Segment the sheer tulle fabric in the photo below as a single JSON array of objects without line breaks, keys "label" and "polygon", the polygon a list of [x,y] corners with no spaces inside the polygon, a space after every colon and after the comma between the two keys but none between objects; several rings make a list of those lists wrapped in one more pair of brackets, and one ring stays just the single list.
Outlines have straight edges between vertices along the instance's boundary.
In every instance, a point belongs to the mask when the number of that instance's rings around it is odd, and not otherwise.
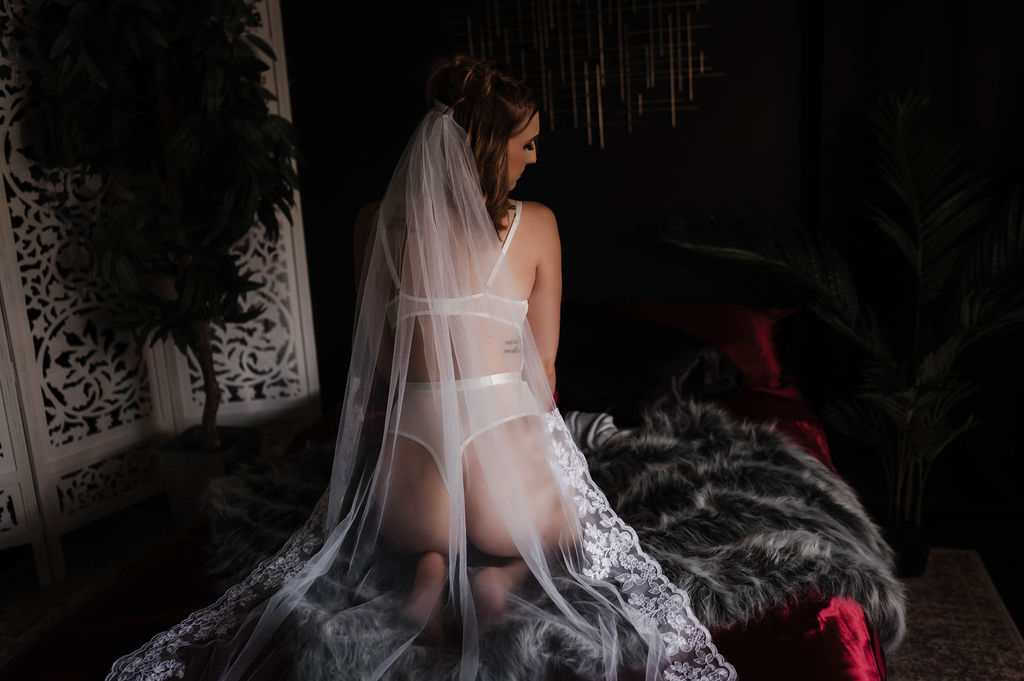
[{"label": "sheer tulle fabric", "polygon": [[[526,318],[527,306],[503,261],[502,245],[487,214],[465,132],[440,103],[426,114],[400,160],[380,207],[364,263],[360,303],[331,484],[306,525],[277,553],[215,603],[116,663],[109,679],[216,678],[278,678],[306,632],[305,624],[329,616],[376,626],[383,620],[393,622],[367,667],[357,669],[342,637],[329,646],[334,660],[315,665],[330,679],[329,668],[346,665],[346,678],[382,679],[416,648],[422,628],[403,611],[417,557],[427,550],[447,555],[446,598],[449,645],[460,652],[452,675],[463,681],[478,678],[488,622],[481,622],[482,600],[502,603],[503,617],[525,617],[556,623],[589,644],[603,677],[614,680],[622,665],[636,665],[637,637],[642,638],[647,679],[734,679],[735,671],[718,654],[702,624],[692,615],[687,595],[666,580],[658,565],[642,551],[634,531],[619,519],[595,485],[554,404]],[[529,573],[510,593],[482,588],[481,569],[521,558]]]}]

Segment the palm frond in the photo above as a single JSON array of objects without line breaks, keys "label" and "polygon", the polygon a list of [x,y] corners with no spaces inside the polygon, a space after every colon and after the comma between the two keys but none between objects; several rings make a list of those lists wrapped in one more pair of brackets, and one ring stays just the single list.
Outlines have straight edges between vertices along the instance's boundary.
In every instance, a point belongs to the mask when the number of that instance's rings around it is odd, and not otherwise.
[{"label": "palm frond", "polygon": [[964,350],[965,337],[960,333],[949,337],[940,345],[921,359],[916,369],[915,382],[921,385],[933,385],[948,380],[952,374],[954,364]]},{"label": "palm frond", "polygon": [[713,257],[745,266],[757,268],[798,285],[810,294],[809,309],[822,320],[872,357],[884,358],[891,355],[887,337],[873,312],[861,304],[857,288],[845,257],[826,239],[795,229],[757,229],[741,223],[718,225],[677,221],[666,227],[661,238],[662,242],[692,253]]},{"label": "palm frond", "polygon": [[863,362],[858,384],[856,389],[858,394],[874,393],[879,394],[893,393],[905,389],[908,383],[906,367],[889,358],[868,358]]},{"label": "palm frond", "polygon": [[921,419],[909,435],[924,460],[930,464],[955,440],[963,434],[979,425],[982,421],[972,414],[968,415],[960,425],[954,427],[944,418],[937,418],[930,414]]},{"label": "palm frond", "polygon": [[916,401],[916,395],[913,389],[894,392],[879,393],[871,392],[861,393],[858,397],[874,406],[883,412],[898,430],[905,429],[912,419]]},{"label": "palm frond", "polygon": [[958,308],[960,330],[954,335],[961,338],[964,348],[990,336],[1024,325],[1024,279],[1019,283],[1004,280],[999,287],[984,288],[980,290],[970,289],[959,291]]},{"label": "palm frond", "polygon": [[954,409],[970,396],[975,393],[977,389],[975,385],[959,377],[948,377],[944,382],[927,386],[919,385],[915,393],[912,408],[912,417],[910,424],[913,428],[922,423],[936,424],[947,419]]},{"label": "palm frond", "polygon": [[990,315],[973,327],[965,331],[966,343],[970,344],[1016,327],[1024,326],[1024,305],[1017,303]]},{"label": "palm frond", "polygon": [[961,300],[986,289],[1020,291],[1020,285],[1024,279],[1024,187],[1018,184],[1008,194],[991,220],[987,222],[978,237],[972,244],[965,256],[958,288]]},{"label": "palm frond", "polygon": [[926,304],[940,295],[954,271],[954,266],[971,233],[985,218],[991,209],[987,180],[967,168],[963,145],[953,140],[934,119],[928,99],[920,94],[910,93],[901,97],[891,96],[872,112],[870,118],[876,144],[875,163],[881,177],[891,193],[890,202],[883,205],[875,201],[867,207],[867,216],[893,243],[906,260],[918,284],[917,299],[919,304]]},{"label": "palm frond", "polygon": [[917,255],[917,244],[906,231],[904,227],[883,210],[866,202],[867,218],[877,226],[894,244],[906,260],[911,269],[916,267]]},{"label": "palm frond", "polygon": [[821,416],[826,424],[843,435],[866,446],[884,457],[894,455],[896,450],[895,444],[896,440],[894,427],[884,412],[868,402],[861,400],[839,399],[821,408]]},{"label": "palm frond", "polygon": [[992,218],[985,226],[963,259],[955,303],[964,335],[968,344],[1024,323],[1024,188],[1018,184],[1009,192]]}]

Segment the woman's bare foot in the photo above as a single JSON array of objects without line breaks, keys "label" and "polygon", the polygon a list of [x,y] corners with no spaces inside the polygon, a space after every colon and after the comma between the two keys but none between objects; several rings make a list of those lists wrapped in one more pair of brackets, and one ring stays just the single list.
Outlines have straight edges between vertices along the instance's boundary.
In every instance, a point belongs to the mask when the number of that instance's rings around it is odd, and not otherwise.
[{"label": "woman's bare foot", "polygon": [[481,629],[485,628],[505,614],[507,595],[520,584],[530,569],[522,559],[516,559],[505,565],[485,567],[478,572],[473,581],[472,588],[478,624]]},{"label": "woman's bare foot", "polygon": [[444,606],[443,599],[444,587],[447,575],[447,567],[445,558],[440,552],[428,551],[420,557],[417,567],[414,584],[409,598],[406,604],[406,614],[422,626],[422,637],[435,645],[444,642],[443,612]]}]

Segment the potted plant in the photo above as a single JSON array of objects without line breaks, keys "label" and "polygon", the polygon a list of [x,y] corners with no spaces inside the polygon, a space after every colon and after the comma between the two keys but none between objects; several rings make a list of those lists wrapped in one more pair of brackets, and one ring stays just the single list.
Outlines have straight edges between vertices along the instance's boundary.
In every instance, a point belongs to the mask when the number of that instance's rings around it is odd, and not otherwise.
[{"label": "potted plant", "polygon": [[28,134],[28,154],[49,170],[47,202],[73,228],[72,237],[99,286],[107,292],[114,323],[132,330],[138,348],[168,337],[182,353],[192,353],[202,373],[205,398],[200,441],[207,455],[221,446],[216,422],[221,392],[214,369],[211,329],[213,324],[249,321],[260,315],[262,308],[244,303],[245,294],[260,287],[231,248],[259,225],[266,240],[277,241],[280,215],[290,218],[297,178],[292,164],[296,155],[294,130],[288,121],[268,111],[272,94],[260,84],[273,52],[252,30],[261,20],[251,0],[194,0],[186,3],[169,0],[46,0],[26,7],[20,41],[27,96],[24,121]]},{"label": "potted plant", "polygon": [[[958,362],[977,341],[1024,322],[1024,218],[1022,189],[1018,185],[995,212],[988,182],[966,167],[964,148],[943,131],[926,97],[913,93],[885,98],[870,114],[879,191],[866,205],[866,222],[876,226],[896,255],[888,260],[878,257],[857,275],[878,278],[877,261],[903,263],[903,279],[890,272],[885,278],[910,282],[906,287],[895,286],[871,301],[860,294],[852,262],[827,239],[799,230],[765,232],[737,226],[674,222],[664,239],[685,250],[767,269],[796,281],[807,291],[807,307],[858,350],[860,371],[852,393],[821,410],[827,424],[879,454],[886,475],[889,527],[913,531],[922,524],[924,490],[934,461],[962,435],[979,423],[967,400],[978,387],[973,379],[958,370]],[[918,569],[904,565],[905,574]]]}]

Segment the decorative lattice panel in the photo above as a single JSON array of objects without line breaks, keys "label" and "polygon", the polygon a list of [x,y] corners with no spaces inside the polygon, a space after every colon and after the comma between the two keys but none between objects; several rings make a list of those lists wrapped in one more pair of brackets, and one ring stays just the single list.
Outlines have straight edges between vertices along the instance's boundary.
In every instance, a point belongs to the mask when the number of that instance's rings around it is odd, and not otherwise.
[{"label": "decorative lattice panel", "polygon": [[[0,323],[0,343],[9,340],[10,359],[0,361],[0,394],[0,404],[7,397],[0,420],[0,537],[7,536],[7,545],[30,540],[34,544],[42,581],[62,578],[64,570],[59,537],[68,530],[159,489],[151,455],[140,447],[196,421],[202,399],[200,373],[195,363],[159,351],[139,354],[129,334],[112,328],[103,294],[87,274],[84,252],[74,243],[75,231],[48,211],[45,198],[50,191],[90,180],[70,173],[48,175],[23,153],[28,140],[20,120],[25,95],[10,37],[20,24],[24,0],[0,0],[0,203],[5,204],[0,220],[0,301],[8,327]],[[294,228],[283,224],[279,243],[266,244],[259,233],[235,246],[247,268],[266,283],[248,299],[266,308],[262,317],[249,323],[215,330],[216,363],[226,405],[244,416],[283,407],[316,403],[315,363],[301,222],[297,215]],[[276,1],[261,4],[261,16],[274,26],[261,31],[283,58],[284,46],[278,35],[280,18]],[[282,61],[274,66],[267,87],[280,95],[276,106],[287,116],[287,85]],[[17,433],[4,437],[4,425],[18,424]],[[87,213],[91,207],[83,201],[74,209]]]},{"label": "decorative lattice panel", "polygon": [[[8,454],[5,438],[7,425],[5,421],[6,411],[0,414],[0,473],[12,470],[14,466],[12,455]],[[2,328],[0,328],[0,342],[4,341],[2,334]],[[0,409],[3,405],[2,396],[0,396]]]},{"label": "decorative lattice panel", "polygon": [[0,489],[0,534],[2,534],[20,529],[19,522],[19,514],[22,508],[22,502],[18,488],[12,488],[10,489]]},{"label": "decorative lattice panel", "polygon": [[[281,240],[272,245],[258,235],[241,240],[233,250],[264,286],[246,296],[245,304],[258,304],[266,308],[263,315],[249,323],[220,326],[213,329],[214,361],[225,404],[302,397],[306,391],[296,344],[301,335],[289,269],[293,256],[289,251],[288,226],[283,224]],[[188,371],[192,400],[200,407],[204,402],[201,369],[191,353],[188,358]]]},{"label": "decorative lattice panel", "polygon": [[[0,475],[14,473],[16,465],[11,439],[10,419],[17,416],[15,405],[8,406],[4,393],[12,390],[12,386],[3,384],[8,381],[13,382],[13,371],[9,368],[5,368],[6,358],[5,348],[0,347],[0,371],[8,371],[6,375],[0,374]],[[6,329],[0,316],[0,343],[6,343]],[[0,314],[2,314],[2,305],[0,305]]]},{"label": "decorative lattice panel", "polygon": [[[149,416],[152,410],[146,364],[135,352],[128,333],[114,331],[103,324],[104,300],[83,271],[81,256],[71,244],[69,227],[56,219],[40,199],[42,194],[57,187],[46,181],[43,171],[21,153],[26,141],[22,137],[23,128],[15,123],[24,101],[15,61],[5,53],[0,68],[3,92],[0,101],[0,137],[3,155],[0,168],[9,211],[28,324],[40,386],[42,410],[51,448],[57,449]],[[18,3],[6,3],[3,10],[11,20],[18,21]],[[70,180],[66,175],[59,182]]]},{"label": "decorative lattice panel", "polygon": [[155,478],[156,474],[151,456],[142,452],[127,452],[64,474],[56,481],[57,499],[61,516],[68,516],[103,502],[111,500],[151,483]]}]

